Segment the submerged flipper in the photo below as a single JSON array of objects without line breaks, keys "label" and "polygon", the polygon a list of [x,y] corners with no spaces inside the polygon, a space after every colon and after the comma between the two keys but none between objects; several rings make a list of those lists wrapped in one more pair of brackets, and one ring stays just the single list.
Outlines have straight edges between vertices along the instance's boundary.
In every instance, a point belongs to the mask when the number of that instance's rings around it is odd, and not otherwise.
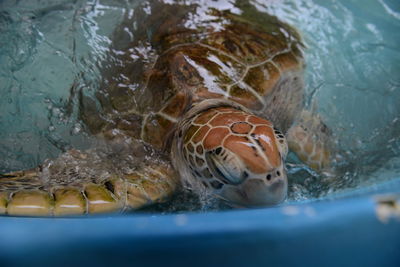
[{"label": "submerged flipper", "polygon": [[322,120],[319,115],[314,114],[305,110],[301,113],[299,121],[290,128],[287,134],[287,139],[290,150],[296,153],[299,159],[317,171],[324,171],[329,170],[332,166],[332,158],[334,145],[332,133]]},{"label": "submerged flipper", "polygon": [[98,151],[90,150],[84,152],[72,150],[60,156],[57,160],[47,162],[44,167],[30,170],[11,173],[0,176],[0,214],[23,216],[61,216],[94,213],[103,213],[120,211],[132,209],[138,209],[144,206],[165,201],[174,193],[178,183],[177,175],[168,161],[154,154],[151,159],[141,158],[136,158],[120,152],[113,154],[104,154]]}]

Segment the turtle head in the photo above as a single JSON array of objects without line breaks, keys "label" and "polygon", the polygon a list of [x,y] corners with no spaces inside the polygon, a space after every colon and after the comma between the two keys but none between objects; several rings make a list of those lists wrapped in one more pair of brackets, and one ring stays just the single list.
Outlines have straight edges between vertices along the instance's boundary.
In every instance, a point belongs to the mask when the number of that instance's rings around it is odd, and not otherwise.
[{"label": "turtle head", "polygon": [[181,177],[192,185],[197,184],[212,192],[233,205],[246,206],[273,205],[281,202],[285,199],[287,190],[287,179],[284,162],[288,149],[284,135],[274,128],[271,122],[256,116],[245,110],[234,106],[220,106],[202,110],[196,114],[187,118],[180,124],[183,128],[178,130],[178,134],[173,147],[178,161],[177,169],[181,171]]}]

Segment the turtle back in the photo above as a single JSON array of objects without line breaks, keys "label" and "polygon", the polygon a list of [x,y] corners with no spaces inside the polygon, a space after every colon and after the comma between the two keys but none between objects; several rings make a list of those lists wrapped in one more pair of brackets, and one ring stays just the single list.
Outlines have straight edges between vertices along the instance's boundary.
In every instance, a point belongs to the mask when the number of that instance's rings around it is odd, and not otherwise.
[{"label": "turtle back", "polygon": [[235,12],[223,11],[194,4],[187,5],[163,3],[156,1],[142,3],[142,7],[136,9],[133,18],[127,18],[115,33],[114,39],[119,41],[110,48],[109,59],[102,69],[103,82],[97,96],[102,108],[94,107],[90,100],[82,98],[82,117],[92,132],[112,137],[122,134],[141,139],[159,148],[167,148],[176,123],[185,112],[195,103],[205,99],[225,99],[240,103],[259,115],[267,116],[284,131],[288,128],[301,106],[302,87],[301,76],[303,63],[300,48],[301,44],[296,31],[273,16],[258,13],[251,5],[236,6]]}]

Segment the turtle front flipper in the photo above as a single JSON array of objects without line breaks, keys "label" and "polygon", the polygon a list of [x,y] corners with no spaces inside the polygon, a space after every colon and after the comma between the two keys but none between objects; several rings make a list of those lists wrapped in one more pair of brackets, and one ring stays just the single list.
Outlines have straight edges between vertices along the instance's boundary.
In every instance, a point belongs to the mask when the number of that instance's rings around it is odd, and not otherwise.
[{"label": "turtle front flipper", "polygon": [[[160,159],[142,160],[129,169],[123,170],[116,165],[114,169],[106,166],[109,170],[113,170],[113,173],[106,173],[94,172],[100,176],[91,175],[86,169],[89,160],[94,168],[96,165],[113,164],[113,162],[107,162],[108,158],[101,160],[90,151],[81,152],[76,150],[72,150],[65,153],[46,167],[0,175],[0,214],[19,216],[60,216],[115,212],[140,208],[151,204],[165,201],[173,194],[178,183],[177,177],[169,162]],[[93,163],[94,159],[98,161]]]},{"label": "turtle front flipper", "polygon": [[287,136],[288,145],[290,150],[296,153],[300,160],[302,161],[312,168],[318,171],[326,171],[331,169],[333,149],[334,149],[332,133],[322,120],[319,115],[314,114],[309,111],[304,110],[301,114],[298,122],[293,125],[288,131]]}]

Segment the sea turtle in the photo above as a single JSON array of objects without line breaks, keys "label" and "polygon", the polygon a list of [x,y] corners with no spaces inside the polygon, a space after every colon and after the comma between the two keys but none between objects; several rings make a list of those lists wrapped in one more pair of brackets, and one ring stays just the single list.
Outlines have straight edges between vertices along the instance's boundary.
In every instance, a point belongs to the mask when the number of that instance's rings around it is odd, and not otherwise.
[{"label": "sea turtle", "polygon": [[[180,186],[221,198],[232,205],[242,206],[272,205],[284,201],[287,190],[287,179],[284,161],[289,148],[314,169],[321,170],[330,164],[329,131],[319,117],[303,111],[303,96],[304,92],[302,43],[296,30],[272,16],[259,12],[249,4],[237,4],[230,10],[221,10],[205,5],[175,3],[171,1],[147,1],[128,14],[116,32],[106,60],[100,64],[102,80],[95,98],[80,94],[80,117],[90,133],[123,148],[102,158],[98,150],[71,150],[45,166],[31,170],[5,174],[0,180],[0,213],[14,215],[60,215],[105,212],[128,209],[135,209],[154,203],[165,201]],[[103,171],[92,174],[87,170],[97,166]]]}]

